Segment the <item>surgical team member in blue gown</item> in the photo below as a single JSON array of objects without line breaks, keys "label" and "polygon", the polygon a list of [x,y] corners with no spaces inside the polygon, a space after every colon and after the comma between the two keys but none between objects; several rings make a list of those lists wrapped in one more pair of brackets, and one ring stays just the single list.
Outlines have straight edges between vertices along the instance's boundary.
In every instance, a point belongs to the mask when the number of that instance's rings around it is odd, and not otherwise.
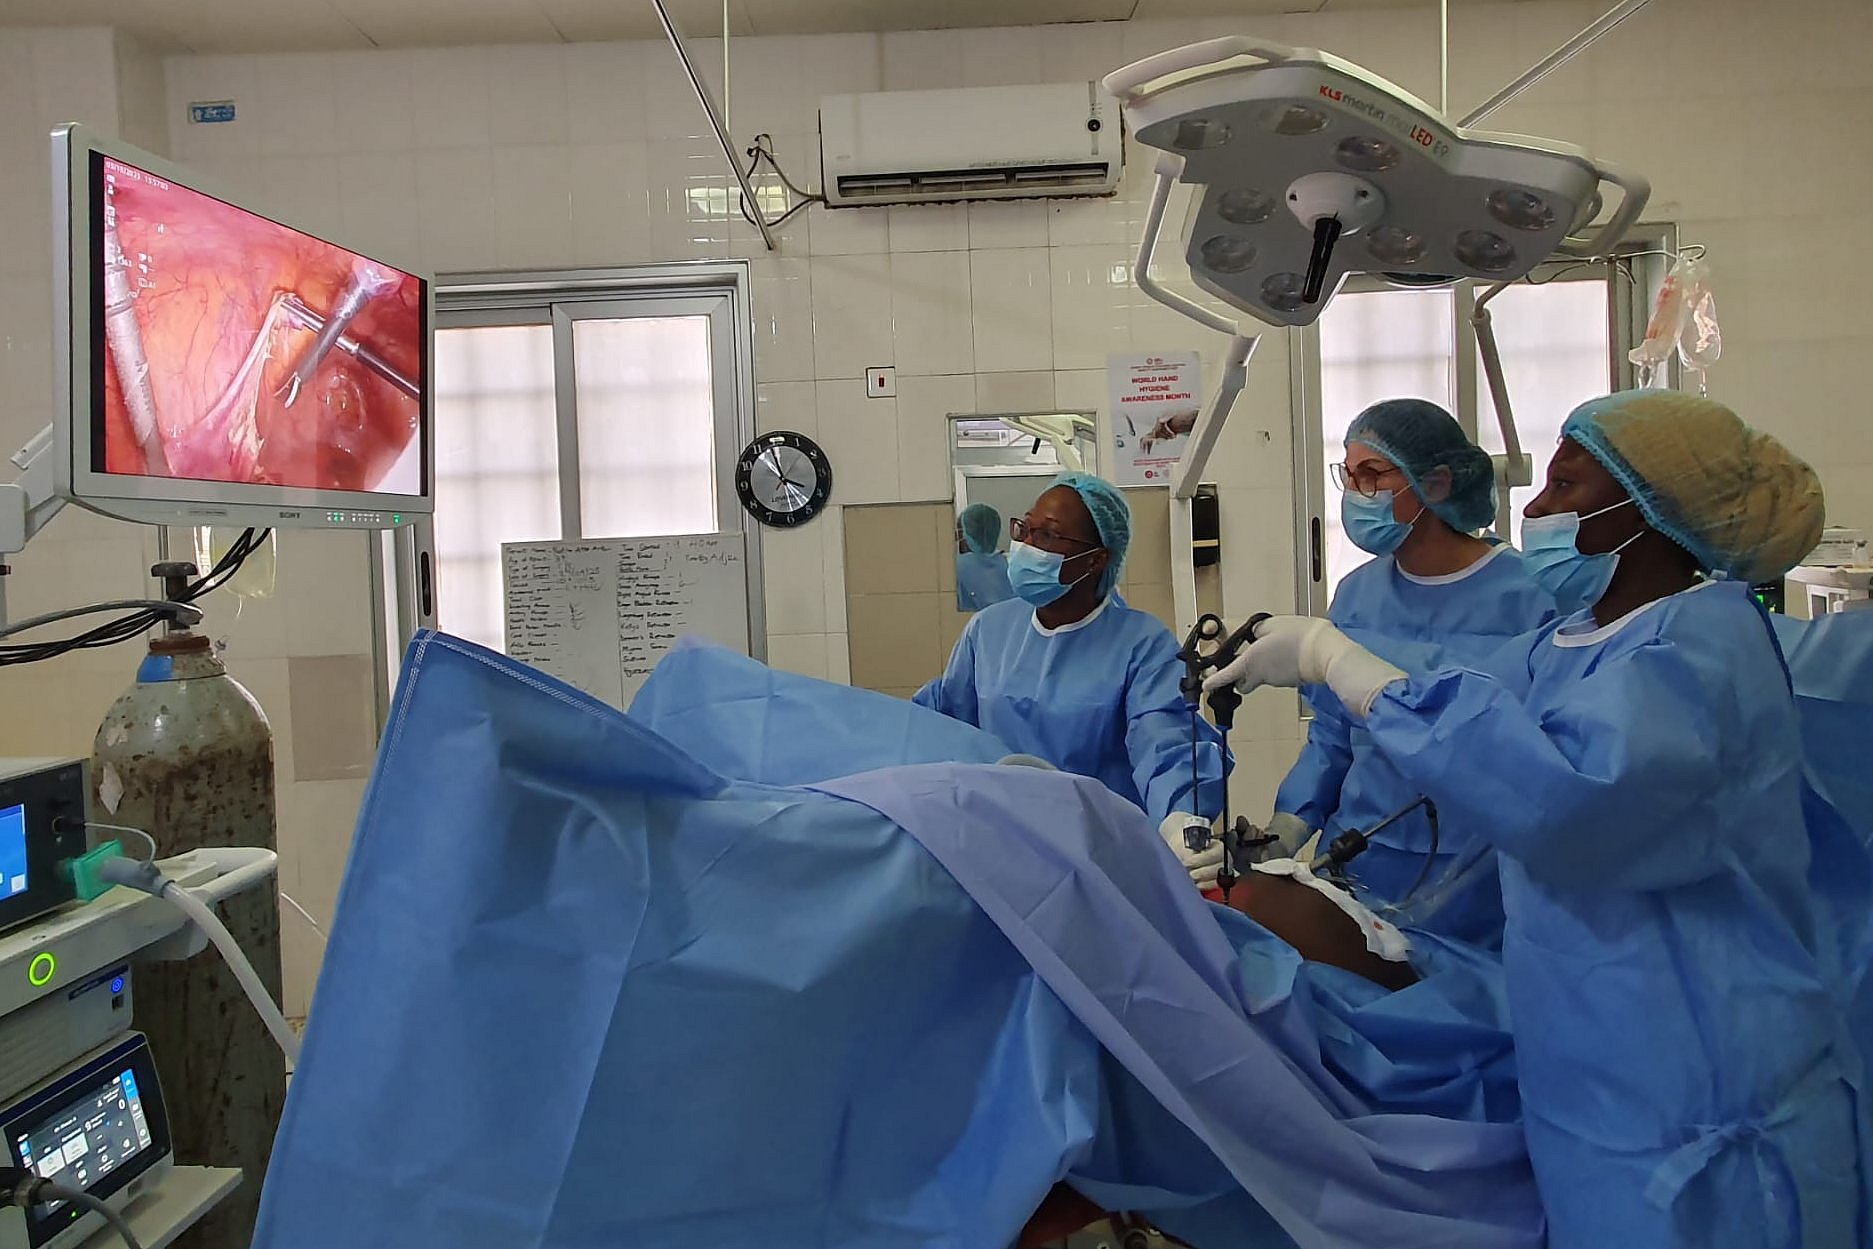
[{"label": "surgical team member in blue gown", "polygon": [[998,549],[1002,527],[1001,514],[988,504],[976,503],[965,508],[957,519],[958,549],[956,568],[959,610],[973,612],[1015,597],[1009,581],[1007,559]]},{"label": "surgical team member in blue gown", "polygon": [[1115,590],[1131,537],[1130,508],[1114,485],[1087,473],[1066,473],[1038,498],[1026,516],[1011,523],[1010,581],[1018,598],[977,613],[965,628],[943,674],[915,694],[915,702],[987,731],[1018,752],[1036,756],[1063,770],[1094,778],[1147,812],[1202,889],[1213,884],[1222,852],[1220,843],[1195,853],[1184,848],[1183,830],[1193,817],[1214,818],[1220,811],[1227,764],[1216,730],[1199,720],[1193,781],[1193,722],[1179,688],[1178,642],[1160,621],[1123,603]]},{"label": "surgical team member in blue gown", "polygon": [[1275,617],[1219,680],[1248,688],[1325,681],[1404,776],[1498,847],[1506,924],[1502,955],[1528,1143],[1555,1248],[1813,1249],[1870,1244],[1861,1058],[1846,1021],[1864,991],[1868,907],[1866,847],[1812,810],[1787,672],[1747,584],[1780,576],[1814,546],[1823,524],[1822,494],[1813,470],[1719,404],[1670,392],[1637,390],[1591,401],[1570,414],[1543,493],[1526,508],[1525,561],[1569,616],[1532,637],[1524,659],[1499,679],[1453,668],[1409,678],[1323,621]]},{"label": "surgical team member in blue gown", "polygon": [[[1381,402],[1360,413],[1346,433],[1344,462],[1334,467],[1342,492],[1342,520],[1350,541],[1375,557],[1346,575],[1335,592],[1327,618],[1367,649],[1409,672],[1483,663],[1510,639],[1540,627],[1554,616],[1553,598],[1531,579],[1515,549],[1476,534],[1491,525],[1496,510],[1493,465],[1448,412],[1427,400],[1405,398]],[[1268,830],[1292,851],[1318,828],[1329,842],[1344,830],[1372,828],[1417,799],[1420,792],[1372,743],[1367,733],[1324,687],[1306,691],[1314,715],[1302,753],[1279,790]],[[1419,809],[1383,829],[1352,870],[1362,888],[1380,902],[1401,902],[1421,879],[1427,886],[1439,882],[1477,838],[1473,830],[1449,817],[1440,821],[1435,857],[1430,819]],[[1412,921],[1425,929],[1490,946],[1499,940],[1503,916],[1494,870],[1474,873],[1435,910]]]}]

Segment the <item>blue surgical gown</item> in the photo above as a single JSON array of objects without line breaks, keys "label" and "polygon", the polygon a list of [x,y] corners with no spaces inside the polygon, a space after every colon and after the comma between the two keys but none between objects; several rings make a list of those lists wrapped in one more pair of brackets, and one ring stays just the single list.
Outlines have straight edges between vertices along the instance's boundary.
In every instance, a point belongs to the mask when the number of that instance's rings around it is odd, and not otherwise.
[{"label": "blue surgical gown", "polygon": [[1196,716],[1196,769],[1201,784],[1193,784],[1193,718],[1178,688],[1182,672],[1174,637],[1157,618],[1130,608],[1115,594],[1082,623],[1050,631],[1039,625],[1033,608],[1015,598],[972,616],[954,649],[945,673],[917,692],[915,702],[992,733],[1016,752],[1036,755],[1062,770],[1097,779],[1158,821],[1177,811],[1213,817],[1221,811],[1227,764],[1218,733],[1206,720]]},{"label": "blue surgical gown", "polygon": [[956,572],[959,608],[966,611],[977,611],[1014,597],[1008,574],[1006,556],[998,552],[982,553],[971,552],[957,555]]},{"label": "blue surgical gown", "polygon": [[[1841,839],[1825,845],[1807,822],[1796,710],[1767,626],[1742,586],[1705,585],[1656,602],[1602,630],[1583,612],[1531,639],[1524,659],[1500,680],[1452,669],[1390,686],[1366,722],[1373,743],[1450,817],[1498,847],[1506,924],[1502,953],[1529,1148],[1548,1217],[1551,1249],[1603,1249],[1608,1246],[1816,1249],[1869,1243],[1851,1075],[1859,1065],[1829,964],[1841,921],[1815,887],[1817,856],[1842,852]],[[1865,876],[1864,849],[1857,858],[1820,877]]]},{"label": "blue surgical gown", "polygon": [[[1410,577],[1389,556],[1371,560],[1341,580],[1328,616],[1345,633],[1376,654],[1412,673],[1447,667],[1484,667],[1513,639],[1545,624],[1555,616],[1553,599],[1527,575],[1518,552],[1501,545],[1460,575],[1430,580]],[[1421,790],[1373,745],[1365,727],[1355,722],[1323,686],[1305,691],[1314,715],[1303,751],[1278,792],[1274,807],[1324,831],[1326,841],[1349,829],[1369,829],[1418,798]],[[1440,807],[1438,852],[1425,872],[1431,841],[1430,819],[1419,809],[1381,831],[1350,871],[1363,888],[1382,902],[1401,902],[1423,874],[1425,896],[1475,843],[1476,831]],[[1432,912],[1409,917],[1415,926],[1490,947],[1500,940],[1503,913],[1494,869],[1468,874],[1463,885]]]}]

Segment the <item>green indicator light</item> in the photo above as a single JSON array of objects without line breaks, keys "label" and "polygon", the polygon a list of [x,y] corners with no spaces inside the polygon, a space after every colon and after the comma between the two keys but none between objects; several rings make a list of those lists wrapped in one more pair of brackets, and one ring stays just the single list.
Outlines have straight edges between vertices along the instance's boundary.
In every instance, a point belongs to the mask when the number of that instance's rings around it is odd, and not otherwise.
[{"label": "green indicator light", "polygon": [[400,525],[402,519],[400,514],[392,514],[391,518],[393,525]]},{"label": "green indicator light", "polygon": [[29,966],[28,978],[33,987],[43,987],[50,983],[56,973],[56,960],[51,953],[42,951],[33,958]]}]

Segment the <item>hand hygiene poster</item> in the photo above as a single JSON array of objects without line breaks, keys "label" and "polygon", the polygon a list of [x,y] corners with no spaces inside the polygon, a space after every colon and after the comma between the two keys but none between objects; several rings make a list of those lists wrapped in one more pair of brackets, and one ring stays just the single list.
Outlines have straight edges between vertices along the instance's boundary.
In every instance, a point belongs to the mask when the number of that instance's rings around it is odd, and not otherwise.
[{"label": "hand hygiene poster", "polygon": [[1119,486],[1168,485],[1174,466],[1182,455],[1199,412],[1200,360],[1196,352],[1108,356],[1108,376],[1112,433],[1114,444],[1112,480]]}]

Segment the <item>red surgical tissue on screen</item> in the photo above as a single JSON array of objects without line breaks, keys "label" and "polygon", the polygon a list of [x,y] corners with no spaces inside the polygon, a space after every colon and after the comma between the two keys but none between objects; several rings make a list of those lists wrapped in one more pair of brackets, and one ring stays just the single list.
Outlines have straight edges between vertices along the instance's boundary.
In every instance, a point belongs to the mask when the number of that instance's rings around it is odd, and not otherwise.
[{"label": "red surgical tissue on screen", "polygon": [[103,158],[103,230],[93,249],[100,270],[104,404],[99,468],[108,473],[409,495],[422,493],[421,400],[425,335],[424,284],[417,278],[119,162]]}]

